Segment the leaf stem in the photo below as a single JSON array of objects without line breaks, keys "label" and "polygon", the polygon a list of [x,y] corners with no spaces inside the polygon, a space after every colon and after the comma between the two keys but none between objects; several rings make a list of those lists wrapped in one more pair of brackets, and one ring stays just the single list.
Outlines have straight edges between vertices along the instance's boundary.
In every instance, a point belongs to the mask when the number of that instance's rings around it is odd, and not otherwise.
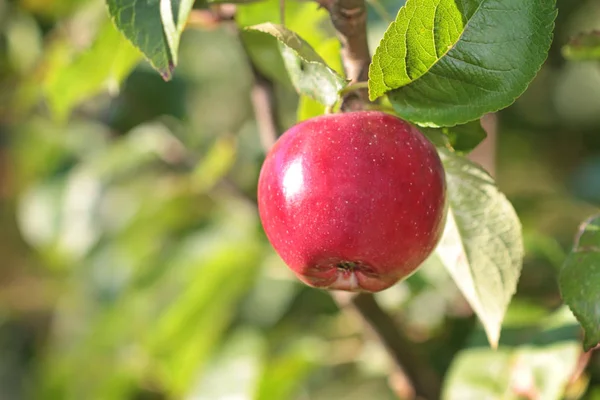
[{"label": "leaf stem", "polygon": [[366,81],[359,81],[361,82],[356,82],[352,83],[340,90],[339,94],[343,97],[353,92],[360,90],[368,89],[368,82]]},{"label": "leaf stem", "polygon": [[396,112],[392,107],[386,106],[379,104],[369,104],[365,106],[366,111],[367,110],[380,111],[396,115]]}]

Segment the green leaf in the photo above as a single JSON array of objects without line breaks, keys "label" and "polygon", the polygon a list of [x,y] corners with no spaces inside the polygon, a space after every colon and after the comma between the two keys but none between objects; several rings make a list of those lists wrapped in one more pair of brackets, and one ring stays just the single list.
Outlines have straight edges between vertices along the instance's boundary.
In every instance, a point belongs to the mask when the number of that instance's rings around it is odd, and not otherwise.
[{"label": "green leaf", "polygon": [[463,124],[451,127],[435,128],[430,128],[422,127],[418,129],[438,146],[449,147],[460,154],[467,154],[480,144],[487,136],[487,134],[481,124],[480,119]]},{"label": "green leaf", "polygon": [[300,96],[297,110],[296,117],[297,122],[303,121],[320,115],[324,114],[326,107],[320,103],[307,96]]},{"label": "green leaf", "polygon": [[408,0],[386,32],[375,53],[369,71],[369,86],[370,98],[374,99],[387,93],[397,112],[403,118],[422,125],[451,126],[479,118],[486,113],[499,110],[513,103],[525,90],[545,60],[552,40],[552,32],[556,15],[555,0]]},{"label": "green leaf", "polygon": [[[286,28],[295,32],[313,47],[317,53],[321,56],[330,67],[339,73],[343,75],[340,53],[340,41],[334,36],[334,31],[331,27],[329,12],[323,8],[315,7],[313,3],[303,2],[287,2],[285,9]],[[254,65],[266,76],[273,81],[285,84],[291,84],[276,40],[269,35],[243,35],[242,39]],[[267,0],[259,2],[247,4],[237,9],[236,22],[242,28],[267,22],[278,21],[280,17],[280,0]]]},{"label": "green leaf", "polygon": [[528,316],[526,325],[512,326],[505,326],[504,329],[519,339],[510,344],[501,344],[498,350],[475,346],[462,350],[454,360],[444,383],[442,400],[475,400],[494,399],[517,400],[525,398],[552,400],[559,400],[563,398],[566,387],[577,366],[581,351],[578,340],[578,329],[572,314],[564,307],[554,313],[543,318]]},{"label": "green leaf", "polygon": [[224,136],[217,139],[208,150],[202,159],[195,168],[191,176],[192,181],[195,189],[199,191],[207,191],[216,184],[229,172],[236,160],[237,150],[237,142],[235,138],[230,136]]},{"label": "green leaf", "polygon": [[597,284],[600,280],[600,216],[596,215],[584,222],[580,228],[573,248],[562,267],[559,277],[559,284],[562,297],[565,302],[571,309],[583,327],[585,332],[584,346],[588,351],[600,342],[600,303],[600,288]]},{"label": "green leaf", "polygon": [[[330,67],[341,74],[343,74],[343,68],[341,64],[340,49],[340,43],[337,38],[321,39],[315,49],[323,58]],[[300,96],[296,114],[296,120],[298,122],[324,114],[326,110],[325,106],[317,102],[306,96]]]},{"label": "green leaf", "polygon": [[468,160],[445,149],[439,150],[446,172],[448,201],[449,205],[447,222],[443,236],[436,250],[435,254],[445,266],[484,326],[490,345],[497,347],[503,317],[514,293],[521,270],[523,255],[523,245],[520,222],[512,206],[503,194],[499,192],[492,178],[481,168]]},{"label": "green leaf", "polygon": [[600,60],[600,31],[596,30],[578,35],[572,38],[567,45],[562,48],[563,55],[566,59],[578,61]]},{"label": "green leaf", "polygon": [[173,393],[180,395],[184,393],[219,343],[237,310],[237,303],[252,285],[257,268],[261,250],[251,239],[232,240],[230,234],[227,239],[219,238],[208,250],[196,255],[195,259],[186,262],[192,270],[196,271],[188,280],[188,284],[182,288],[174,301],[159,318],[153,331],[149,334],[148,347],[156,361],[163,379]]},{"label": "green leaf", "polygon": [[107,0],[109,12],[117,29],[141,51],[150,63],[162,76],[165,80],[169,80],[177,63],[177,57],[180,38],[193,5],[194,0]]},{"label": "green leaf", "polygon": [[119,34],[111,23],[107,20],[100,29],[96,38],[89,49],[73,59],[55,60],[47,72],[44,83],[44,91],[50,107],[55,117],[60,120],[67,118],[72,109],[83,101],[106,90],[117,90],[122,81],[140,60],[141,54]]},{"label": "green leaf", "polygon": [[306,95],[327,106],[332,106],[337,102],[340,90],[346,85],[346,81],[339,74],[329,67],[314,49],[300,36],[281,25],[269,23],[265,23],[245,28],[249,31],[265,33],[275,37],[279,42],[279,46],[283,60],[291,80],[299,94]]}]

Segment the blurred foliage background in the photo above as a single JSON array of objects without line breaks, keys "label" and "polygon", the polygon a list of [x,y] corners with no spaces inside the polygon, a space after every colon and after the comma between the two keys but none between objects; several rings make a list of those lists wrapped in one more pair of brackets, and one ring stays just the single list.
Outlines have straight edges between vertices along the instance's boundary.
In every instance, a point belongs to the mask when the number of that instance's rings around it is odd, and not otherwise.
[{"label": "blurred foliage background", "polygon": [[[395,399],[388,383],[389,359],[354,316],[340,312],[328,294],[299,284],[277,258],[263,234],[255,207],[255,188],[263,154],[250,100],[253,76],[243,49],[247,46],[259,70],[274,81],[280,129],[322,110],[294,93],[267,44],[244,42],[228,27],[192,27],[182,36],[180,63],[171,82],[165,83],[113,29],[101,0],[0,0],[0,399],[368,399]],[[597,211],[600,203],[600,65],[596,62],[566,62],[560,48],[575,33],[600,28],[600,1],[560,0],[555,42],[547,63],[523,97],[498,115],[497,180],[523,219],[527,254],[518,292],[510,308],[499,351],[489,351],[477,321],[445,271],[431,262],[406,281],[376,296],[406,331],[416,349],[445,381],[445,397],[454,399],[581,398],[600,399],[600,358],[593,354],[585,371],[578,370],[588,359],[581,354],[581,332],[559,297],[555,278],[580,222]],[[288,1],[286,23],[311,43],[329,63],[339,69],[339,49],[326,15],[315,3]],[[239,6],[238,22],[243,25],[278,19],[276,1]],[[370,9],[370,37],[373,50],[388,24],[378,7]],[[403,1],[381,3],[394,16]]]}]

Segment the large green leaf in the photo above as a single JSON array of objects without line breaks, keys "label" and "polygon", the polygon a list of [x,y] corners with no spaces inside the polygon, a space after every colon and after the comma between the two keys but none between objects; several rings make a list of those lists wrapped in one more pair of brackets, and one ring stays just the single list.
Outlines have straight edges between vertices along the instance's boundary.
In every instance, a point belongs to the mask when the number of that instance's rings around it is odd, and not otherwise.
[{"label": "large green leaf", "polygon": [[452,363],[444,385],[442,400],[519,400],[525,398],[551,400],[559,400],[564,398],[565,389],[576,368],[581,351],[579,346],[577,325],[571,313],[564,307],[552,314],[541,318],[530,313],[516,317],[524,321],[505,325],[504,329],[510,334],[512,340],[508,341],[503,340],[498,350],[475,346],[462,350]]},{"label": "large green leaf", "polygon": [[585,348],[589,349],[597,345],[600,341],[600,295],[600,257],[600,216],[595,216],[583,223],[578,234],[574,247],[563,265],[559,278],[560,291],[564,301],[571,309],[585,330]]},{"label": "large green leaf", "polygon": [[64,120],[73,108],[83,101],[103,91],[118,88],[120,83],[140,60],[141,54],[119,34],[111,23],[107,20],[100,29],[91,47],[73,59],[63,60],[59,57],[53,62],[45,77],[44,89],[50,108],[57,119]]},{"label": "large green leaf", "polygon": [[396,110],[403,118],[416,123],[441,126],[451,126],[479,118],[486,113],[498,110],[509,105],[522,94],[545,60],[552,40],[552,34],[556,13],[554,0],[408,0],[386,32],[375,53],[369,72],[369,89],[371,100],[387,93]]},{"label": "large green leaf", "polygon": [[194,0],[107,0],[109,12],[118,30],[142,52],[154,68],[158,70],[165,80],[169,80],[177,63],[177,57],[180,38],[193,5]]},{"label": "large green leaf", "polygon": [[600,60],[600,31],[590,31],[592,32],[583,33],[572,38],[567,45],[564,46],[562,50],[564,57],[571,60],[583,61],[590,60]]},{"label": "large green leaf", "polygon": [[297,34],[281,25],[268,23],[257,25],[245,28],[252,32],[260,32],[272,36],[278,40],[282,57],[291,80],[298,93],[308,96],[325,105],[331,106],[335,104],[339,97],[339,91],[346,85],[346,81],[339,74],[329,67],[316,51],[303,39]]},{"label": "large green leaf", "polygon": [[514,293],[521,270],[523,255],[523,245],[520,222],[511,204],[497,188],[492,178],[481,168],[465,158],[445,149],[439,149],[446,172],[448,202],[449,207],[447,221],[444,233],[434,255],[444,264],[467,300],[482,322],[490,343],[493,347],[497,346],[503,317]]}]

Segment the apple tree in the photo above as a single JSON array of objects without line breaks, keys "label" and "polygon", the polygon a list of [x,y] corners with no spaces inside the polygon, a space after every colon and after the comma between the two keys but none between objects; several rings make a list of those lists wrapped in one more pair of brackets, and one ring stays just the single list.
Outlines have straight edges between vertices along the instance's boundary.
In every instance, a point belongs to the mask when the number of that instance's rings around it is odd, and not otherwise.
[{"label": "apple tree", "polygon": [[[10,63],[5,118],[0,106],[0,124],[15,132],[15,218],[20,234],[44,267],[44,310],[52,319],[44,325],[44,351],[36,359],[33,388],[18,390],[35,398],[80,399],[162,398],[217,399],[557,399],[600,398],[600,361],[593,352],[600,340],[600,230],[598,166],[579,174],[574,184],[589,203],[529,206],[525,192],[538,190],[537,198],[549,199],[560,190],[547,190],[541,173],[520,133],[582,126],[597,133],[600,96],[600,10],[596,3],[549,0],[69,0],[0,2],[0,27]],[[575,148],[575,140],[556,133],[536,142]],[[562,228],[563,247],[547,230]],[[504,130],[514,132],[510,146],[503,147]],[[518,162],[497,164],[504,151]]]}]

